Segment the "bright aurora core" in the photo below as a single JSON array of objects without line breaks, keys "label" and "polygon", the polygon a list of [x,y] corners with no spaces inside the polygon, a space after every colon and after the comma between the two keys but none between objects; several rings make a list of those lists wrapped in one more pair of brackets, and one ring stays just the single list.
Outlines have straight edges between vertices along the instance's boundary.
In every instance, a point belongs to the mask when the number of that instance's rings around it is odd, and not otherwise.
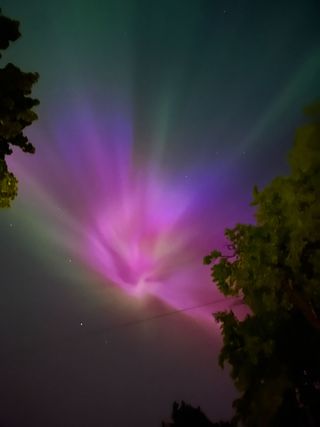
[{"label": "bright aurora core", "polygon": [[[95,114],[91,108],[73,105],[68,113],[61,117],[54,129],[36,128],[29,133],[38,149],[36,156],[17,155],[11,165],[23,183],[21,191],[21,203],[25,203],[24,209],[30,209],[30,199],[35,202],[38,212],[32,210],[32,217],[36,218],[38,234],[46,233],[50,241],[54,240],[60,250],[65,251],[69,260],[81,262],[87,269],[99,274],[107,286],[117,287],[134,298],[156,297],[170,306],[179,309],[206,304],[218,295],[211,284],[208,268],[202,265],[202,258],[212,247],[212,243],[221,244],[221,235],[217,231],[221,226],[221,219],[213,210],[219,203],[219,197],[224,190],[218,169],[210,171],[190,164],[187,169],[170,172],[152,152],[144,158],[137,159],[133,140],[132,121],[129,115],[111,111],[106,116]],[[45,139],[47,144],[40,144]],[[209,193],[212,201],[207,199]],[[197,310],[197,314],[204,314]]]}]

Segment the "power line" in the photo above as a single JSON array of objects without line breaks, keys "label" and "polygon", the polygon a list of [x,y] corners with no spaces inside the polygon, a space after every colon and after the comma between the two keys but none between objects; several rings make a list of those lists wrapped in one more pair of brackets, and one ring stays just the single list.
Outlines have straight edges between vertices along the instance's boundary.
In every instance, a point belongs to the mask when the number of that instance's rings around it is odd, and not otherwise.
[{"label": "power line", "polygon": [[[213,306],[222,303],[229,303],[228,308],[230,308],[236,305],[243,305],[244,303],[242,299],[238,297],[231,297],[227,298],[222,298],[214,300],[209,302],[191,306],[186,307],[158,314],[148,317],[129,321],[117,324],[107,327],[96,329],[89,329],[85,328],[84,334],[78,335],[73,334],[68,336],[61,337],[57,342],[52,342],[53,345],[62,344],[70,344],[73,342],[78,341],[84,338],[89,338],[93,335],[101,335],[109,333],[112,331],[127,328],[166,317],[208,306],[212,305]],[[27,347],[24,343],[23,348],[24,350],[28,349],[28,344]],[[34,346],[29,348],[30,351],[34,351]]]},{"label": "power line", "polygon": [[167,312],[154,315],[146,318],[133,320],[122,323],[108,327],[89,331],[88,332],[97,334],[109,332],[115,330],[133,326],[147,322],[174,315],[193,310],[207,306],[214,305],[221,303],[225,303],[231,300],[233,300],[231,307],[234,305],[243,304],[243,301],[236,297],[230,298],[222,298],[205,303],[202,304],[185,307],[181,309],[174,310]]}]

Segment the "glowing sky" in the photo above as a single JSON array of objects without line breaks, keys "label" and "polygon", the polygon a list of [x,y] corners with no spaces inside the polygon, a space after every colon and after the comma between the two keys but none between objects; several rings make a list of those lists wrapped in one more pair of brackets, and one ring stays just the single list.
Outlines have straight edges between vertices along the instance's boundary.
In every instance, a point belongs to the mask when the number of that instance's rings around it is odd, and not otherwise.
[{"label": "glowing sky", "polygon": [[[269,172],[264,164],[259,171],[251,163],[265,152],[263,142],[275,121],[285,118],[287,104],[298,99],[300,108],[312,86],[319,64],[319,49],[310,45],[298,61],[293,55],[295,47],[288,38],[286,50],[280,48],[283,40],[272,49],[264,50],[263,46],[277,41],[280,24],[277,20],[260,23],[260,33],[252,39],[252,29],[242,34],[241,43],[234,40],[242,19],[252,12],[245,6],[226,4],[222,9],[204,1],[200,7],[192,3],[183,8],[177,3],[165,8],[141,2],[111,3],[101,9],[101,15],[90,5],[68,2],[63,13],[56,14],[49,6],[38,24],[42,39],[32,40],[32,54],[27,53],[28,42],[38,33],[25,31],[23,53],[11,51],[14,58],[21,57],[29,68],[38,70],[42,77],[37,93],[41,100],[40,121],[28,132],[38,151],[34,159],[22,159],[13,166],[23,182],[31,181],[27,189],[21,192],[20,197],[28,205],[33,198],[39,210],[46,210],[44,224],[39,221],[39,233],[48,228],[61,248],[69,250],[70,258],[80,260],[105,278],[107,286],[111,282],[128,293],[141,296],[153,294],[176,308],[204,303],[214,296],[208,272],[201,264],[202,256],[214,246],[220,246],[224,227],[249,218],[247,177],[253,174],[256,182],[262,181]],[[298,22],[297,10],[292,8],[287,32]],[[277,62],[277,68],[267,82],[266,64],[273,68]],[[54,46],[45,44],[42,36],[54,38]],[[276,150],[281,156],[288,144],[284,142]],[[289,57],[293,67],[288,75],[286,61]],[[268,141],[270,152],[274,153],[274,142]],[[281,14],[281,7],[271,13]],[[273,172],[278,168],[274,158]],[[265,11],[259,10],[261,20]]]},{"label": "glowing sky", "polygon": [[[186,169],[179,169],[170,175],[152,155],[137,162],[134,158],[132,117],[110,111],[105,117],[94,117],[89,105],[69,105],[68,112],[59,116],[49,137],[40,128],[30,132],[33,141],[39,141],[40,145],[37,156],[29,157],[18,154],[11,164],[23,183],[21,211],[25,212],[32,199],[36,205],[31,214],[37,218],[36,234],[50,233],[48,239],[55,242],[66,253],[70,261],[79,261],[103,277],[107,286],[116,286],[134,297],[153,295],[177,309],[209,302],[217,295],[210,281],[208,270],[202,263],[203,255],[211,249],[212,244],[220,245],[223,227],[229,214],[227,208],[221,215],[221,201],[226,185],[221,179],[226,170],[217,164],[210,170],[208,166],[191,165]],[[44,146],[40,141],[49,141],[53,144]],[[40,220],[39,211],[44,215]]]},{"label": "glowing sky", "polygon": [[[211,282],[208,268],[202,265],[202,257],[215,247],[224,247],[223,232],[225,227],[253,219],[249,205],[253,184],[263,185],[275,175],[286,171],[286,154],[293,141],[294,129],[302,119],[301,109],[320,94],[320,66],[319,3],[313,0],[266,2],[223,0],[168,1],[130,0],[90,1],[71,0],[49,3],[38,0],[3,0],[2,9],[5,14],[21,21],[22,38],[2,57],[21,66],[23,70],[40,72],[40,79],[34,93],[40,100],[39,120],[27,131],[37,151],[33,157],[16,151],[9,162],[20,181],[19,197],[10,211],[1,214],[1,226],[7,247],[24,248],[17,268],[14,252],[3,250],[8,270],[16,274],[3,298],[9,302],[1,314],[16,326],[3,321],[4,335],[18,337],[31,311],[38,321],[29,320],[35,329],[32,343],[47,342],[50,333],[59,343],[58,330],[64,329],[73,335],[73,322],[106,327],[130,318],[129,313],[145,318],[164,312],[203,304],[221,297]],[[134,376],[125,355],[132,346],[149,368],[155,384],[161,383],[167,372],[157,355],[166,345],[175,367],[183,357],[188,371],[194,366],[207,366],[193,374],[193,385],[181,374],[171,373],[173,393],[152,390],[153,410],[143,415],[141,407],[127,416],[139,425],[155,426],[175,398],[195,399],[212,416],[224,417],[230,409],[230,385],[223,386],[221,378],[216,381],[225,396],[224,406],[212,404],[211,367],[216,361],[219,338],[214,336],[214,351],[205,332],[192,331],[193,319],[177,320],[175,332],[170,333],[175,321],[158,331],[152,326],[133,334],[138,344],[128,338],[118,345],[123,351],[115,351],[122,371]],[[20,297],[22,279],[18,271],[31,271],[32,259],[43,270],[45,286],[39,276],[24,295],[25,305]],[[205,331],[214,307],[186,311]],[[118,396],[130,407],[131,394],[122,393],[113,373],[109,372]],[[115,426],[126,426],[125,413],[121,418],[110,406],[108,410]],[[16,298],[25,317],[15,321],[13,315]],[[90,380],[96,402],[90,401],[91,416],[97,403],[98,385]],[[144,398],[133,386],[139,380],[135,376],[131,385],[138,396],[132,405],[137,407]],[[6,373],[7,384],[20,384],[17,375]],[[200,341],[204,347],[198,354],[187,349]],[[49,335],[38,329],[41,322],[48,322]],[[83,367],[78,352],[66,353]],[[152,364],[147,355],[151,339],[154,346]],[[149,377],[140,382],[140,390],[148,390]],[[90,420],[91,426],[102,426],[100,416]],[[51,368],[45,367],[42,375],[54,378]],[[35,373],[29,365],[19,368],[21,372]],[[93,359],[98,353],[99,343],[92,345]],[[17,350],[8,350],[8,366],[10,358]],[[34,389],[30,395],[41,399]],[[35,302],[42,300],[40,312]],[[59,315],[53,314],[49,300]],[[58,283],[55,289],[49,287],[51,282]],[[94,379],[99,375],[90,367]],[[97,364],[102,371],[102,357]]]}]

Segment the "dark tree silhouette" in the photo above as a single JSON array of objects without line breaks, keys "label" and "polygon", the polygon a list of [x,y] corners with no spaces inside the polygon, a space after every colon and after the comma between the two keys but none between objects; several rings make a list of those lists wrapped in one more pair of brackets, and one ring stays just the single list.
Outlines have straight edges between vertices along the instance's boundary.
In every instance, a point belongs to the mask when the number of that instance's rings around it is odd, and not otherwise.
[{"label": "dark tree silhouette", "polygon": [[[23,132],[24,128],[32,123],[38,117],[32,108],[39,104],[39,101],[30,97],[33,84],[37,81],[39,77],[37,73],[25,73],[9,62],[4,68],[0,68],[0,207],[9,207],[12,200],[16,197],[18,189],[18,182],[13,173],[9,171],[6,160],[6,156],[10,155],[14,146],[20,147],[25,152],[30,153],[34,153],[35,149]],[[15,41],[20,37],[19,26],[19,22],[11,19],[3,15],[0,8],[0,51],[8,48],[11,42]]]},{"label": "dark tree silhouette", "polygon": [[228,427],[232,425],[228,422],[221,421],[217,423],[212,423],[205,415],[201,410],[200,407],[195,408],[188,404],[183,401],[179,404],[174,401],[172,412],[172,421],[168,423],[162,422],[162,427]]},{"label": "dark tree silhouette", "polygon": [[241,396],[234,402],[235,414],[234,422],[238,425],[267,427],[272,426],[320,426],[320,189],[320,104],[315,104],[307,109],[310,123],[298,129],[294,146],[289,157],[291,172],[289,176],[275,178],[261,193],[255,187],[253,205],[257,206],[256,225],[238,224],[235,228],[226,230],[229,252],[224,254],[216,250],[204,258],[204,264],[211,264],[212,278],[224,295],[242,297],[250,312],[241,322],[232,311],[219,313],[215,316],[222,328],[223,346],[220,356],[221,367],[226,362],[231,365],[231,375]]}]

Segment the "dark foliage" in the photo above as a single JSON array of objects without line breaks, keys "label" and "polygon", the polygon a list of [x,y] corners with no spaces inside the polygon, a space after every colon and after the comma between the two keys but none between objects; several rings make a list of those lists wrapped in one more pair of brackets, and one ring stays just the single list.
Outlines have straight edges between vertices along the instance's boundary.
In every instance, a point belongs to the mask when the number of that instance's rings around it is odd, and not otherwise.
[{"label": "dark foliage", "polygon": [[[6,160],[6,156],[11,155],[15,146],[28,153],[35,153],[35,148],[24,134],[24,129],[37,119],[37,115],[32,109],[39,104],[39,101],[30,97],[32,87],[37,81],[39,77],[37,73],[27,73],[22,71],[13,64],[9,63],[4,68],[0,68],[0,207],[9,207],[12,200],[16,197],[18,189],[18,182],[13,173],[9,171]],[[0,50],[8,49],[10,42],[16,41],[20,36],[19,27],[19,22],[3,16],[0,9]]]},{"label": "dark foliage", "polygon": [[183,401],[179,404],[174,401],[172,412],[172,421],[168,423],[162,423],[162,427],[228,427],[232,425],[228,422],[221,421],[217,423],[212,423],[205,415],[201,410],[200,407],[195,408],[188,404]]},{"label": "dark foliage", "polygon": [[235,414],[234,423],[249,426],[273,427],[286,425],[299,427],[320,425],[320,134],[320,105],[316,104],[306,110],[310,118],[309,123],[298,130],[295,143],[289,158],[292,173],[288,176],[275,178],[262,192],[255,189],[253,205],[257,206],[256,225],[237,224],[236,228],[225,230],[231,252],[225,255],[216,250],[204,258],[204,263],[211,264],[212,278],[224,295],[238,296],[244,300],[250,313],[241,322],[232,311],[219,313],[214,317],[220,322],[224,342],[220,357],[220,364],[228,363],[231,367],[231,375],[241,396],[234,402]]}]

